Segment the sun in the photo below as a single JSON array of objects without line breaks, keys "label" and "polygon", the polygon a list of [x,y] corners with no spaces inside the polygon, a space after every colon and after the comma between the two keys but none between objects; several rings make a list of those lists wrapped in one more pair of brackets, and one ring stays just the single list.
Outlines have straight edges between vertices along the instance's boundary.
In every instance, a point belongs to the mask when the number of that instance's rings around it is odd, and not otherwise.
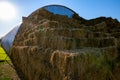
[{"label": "sun", "polygon": [[9,2],[1,1],[0,4],[0,20],[11,20],[15,18],[16,16],[17,11],[14,5],[13,4]]}]

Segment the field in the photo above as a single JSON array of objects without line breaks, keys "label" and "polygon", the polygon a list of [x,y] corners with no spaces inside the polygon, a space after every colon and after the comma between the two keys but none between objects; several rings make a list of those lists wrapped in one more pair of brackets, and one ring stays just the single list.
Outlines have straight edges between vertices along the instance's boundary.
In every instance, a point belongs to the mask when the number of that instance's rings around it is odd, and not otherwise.
[{"label": "field", "polygon": [[0,62],[7,60],[10,60],[10,58],[8,57],[3,49],[3,48],[0,47]]},{"label": "field", "polygon": [[[12,64],[9,57],[8,57],[3,49],[3,48],[0,47],[0,80],[19,80],[19,79],[14,69],[15,68],[13,68],[9,65],[13,65]],[[9,62],[9,64],[7,63],[8,62]],[[7,62],[6,61],[7,60]]]}]

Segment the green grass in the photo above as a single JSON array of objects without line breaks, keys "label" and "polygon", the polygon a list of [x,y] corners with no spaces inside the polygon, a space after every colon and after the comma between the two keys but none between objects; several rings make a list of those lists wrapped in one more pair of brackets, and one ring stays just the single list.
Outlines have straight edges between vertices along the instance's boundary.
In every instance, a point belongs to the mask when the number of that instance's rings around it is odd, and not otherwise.
[{"label": "green grass", "polygon": [[6,60],[10,60],[10,59],[7,55],[2,47],[0,47],[0,61],[4,60],[2,61]]},{"label": "green grass", "polygon": [[[8,77],[10,76],[5,75],[9,73],[8,71],[7,73],[2,70],[8,70],[3,68],[5,67],[1,67],[5,65],[2,63],[0,63],[0,80],[12,80]],[[3,74],[3,72],[4,72],[4,73]]]},{"label": "green grass", "polygon": [[[13,80],[13,78],[16,77],[16,73],[15,72],[12,68],[12,67],[9,66],[8,63],[7,63],[8,62],[11,64],[11,60],[10,59],[7,55],[2,47],[0,47],[0,62],[1,60],[0,65],[0,80]],[[4,60],[8,60],[7,61],[7,62],[6,61]],[[14,79],[15,80],[16,80],[16,78]],[[7,57],[8,58],[6,58],[6,57]],[[17,80],[18,80],[19,79],[17,79]]]},{"label": "green grass", "polygon": [[[5,61],[6,60],[10,61],[10,59],[7,55],[2,47],[0,47],[0,61]],[[0,62],[0,80],[9,80],[11,79],[7,76],[3,76],[3,72],[2,74],[3,70],[2,72],[3,68],[2,70],[1,65],[8,64],[5,62]],[[7,58],[6,59],[6,57],[7,57]]]},{"label": "green grass", "polygon": [[2,78],[0,78],[0,80],[12,80],[10,78],[4,77]]}]

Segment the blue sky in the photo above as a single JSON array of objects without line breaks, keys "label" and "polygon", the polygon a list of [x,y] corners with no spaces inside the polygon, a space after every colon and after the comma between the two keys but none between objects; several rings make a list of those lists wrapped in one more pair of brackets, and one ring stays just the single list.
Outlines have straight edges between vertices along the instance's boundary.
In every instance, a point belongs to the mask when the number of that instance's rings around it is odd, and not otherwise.
[{"label": "blue sky", "polygon": [[[102,16],[110,17],[115,18],[117,18],[120,22],[120,0],[0,0],[0,2],[3,1],[7,1],[13,4],[16,8],[18,12],[16,18],[14,20],[6,21],[1,21],[0,19],[0,37],[3,36],[8,33],[8,32],[22,21],[22,16],[26,16],[26,17],[34,11],[39,8],[46,5],[55,4],[63,5],[68,7],[75,11],[75,12],[79,14],[79,16],[84,17],[82,18],[89,19],[96,18]],[[9,12],[8,13],[9,15]]]}]

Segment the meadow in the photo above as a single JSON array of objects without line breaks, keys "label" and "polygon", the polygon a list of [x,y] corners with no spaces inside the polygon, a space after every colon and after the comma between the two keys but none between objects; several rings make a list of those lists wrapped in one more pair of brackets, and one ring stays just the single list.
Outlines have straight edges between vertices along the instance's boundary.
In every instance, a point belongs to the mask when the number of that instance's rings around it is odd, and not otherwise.
[{"label": "meadow", "polygon": [[6,60],[9,61],[7,60],[11,60],[10,59],[7,55],[2,47],[0,47],[0,62],[2,62]]},{"label": "meadow", "polygon": [[[2,47],[0,47],[0,80],[20,80],[16,73],[16,72],[12,66],[11,68],[12,63],[10,59],[7,55]],[[7,62],[6,63],[6,61],[7,61]],[[9,64],[8,65],[8,63],[9,63]]]}]

